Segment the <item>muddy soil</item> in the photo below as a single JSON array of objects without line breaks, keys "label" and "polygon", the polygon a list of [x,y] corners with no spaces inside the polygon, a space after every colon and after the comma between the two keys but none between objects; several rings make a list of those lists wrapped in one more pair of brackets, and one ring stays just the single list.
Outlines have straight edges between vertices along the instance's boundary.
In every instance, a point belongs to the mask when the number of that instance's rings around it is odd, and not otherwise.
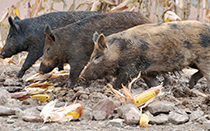
[{"label": "muddy soil", "polygon": [[[101,121],[92,120],[72,121],[64,124],[54,123],[32,122],[27,122],[23,120],[20,116],[14,115],[8,115],[4,116],[0,116],[0,131],[55,131],[59,130],[66,131],[73,131],[84,130],[93,131],[97,130],[103,131],[120,130],[124,131],[137,130],[141,130],[143,131],[146,130],[138,125],[126,125],[124,122],[122,127],[117,127],[106,123],[114,117],[111,117]],[[164,85],[163,94],[156,99],[158,101],[168,101],[174,103],[175,107],[186,111],[190,115],[193,111],[200,110],[205,113],[201,116],[210,116],[210,97],[206,98],[195,94],[188,88],[188,84],[189,78],[191,74],[188,72],[183,72],[180,74],[169,74],[169,78],[170,80],[169,85],[165,86]],[[74,89],[66,88],[68,79],[68,76],[64,76],[59,78],[49,79],[45,81],[54,83],[54,87],[62,87],[62,90],[55,92],[49,93],[50,97],[49,101],[56,99],[58,99],[57,106],[63,106],[67,103],[72,103],[75,99],[85,105],[85,108],[89,108],[92,109],[96,103],[105,98],[110,98],[114,100],[120,100],[115,97],[104,88],[105,84],[106,84],[104,80],[98,80],[93,82],[86,87],[82,88],[81,86]],[[38,68],[37,66],[34,66],[28,70],[22,79],[15,78],[15,74],[20,70],[21,66],[13,65],[0,65],[0,89],[5,89],[10,92],[17,92],[22,90],[27,85],[31,84],[31,82],[24,82],[25,79],[37,72]],[[195,120],[190,120],[182,124],[176,125],[169,122],[165,124],[161,125],[151,124],[147,127],[147,131],[204,131],[209,129],[204,127],[203,123]],[[8,106],[13,108],[17,107],[24,111],[24,110],[35,107],[37,108],[42,107],[48,103],[46,102],[42,103],[35,99],[29,99],[24,101],[20,101],[15,99]],[[148,89],[145,83],[141,79],[137,82],[136,82],[132,88],[132,92],[134,95]],[[197,90],[204,94],[208,96],[210,94],[204,90],[206,86],[206,81],[203,77],[197,84],[193,90]],[[159,79],[160,83],[164,80],[160,75]],[[146,107],[143,112],[147,111]]]}]

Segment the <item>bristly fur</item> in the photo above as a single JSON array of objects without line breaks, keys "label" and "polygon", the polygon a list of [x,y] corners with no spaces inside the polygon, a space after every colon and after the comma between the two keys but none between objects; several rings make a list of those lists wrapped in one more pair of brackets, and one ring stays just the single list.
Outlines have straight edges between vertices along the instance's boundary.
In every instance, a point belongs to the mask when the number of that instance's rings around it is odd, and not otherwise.
[{"label": "bristly fur", "polygon": [[[152,77],[147,77],[146,81],[150,79],[155,79],[153,74],[159,74],[163,73],[180,71],[187,66],[191,66],[200,70],[198,73],[194,75],[190,81],[190,87],[192,88],[203,75],[210,83],[210,47],[210,27],[201,23],[197,21],[180,21],[176,22],[157,24],[146,24],[137,26],[129,29],[125,31],[110,35],[104,38],[104,42],[109,49],[105,48],[101,50],[97,50],[95,46],[95,48],[88,66],[83,70],[80,76],[86,79],[91,80],[95,79],[102,78],[106,75],[110,75],[117,76],[114,87],[120,87],[121,83],[126,84],[129,80],[129,78],[137,76],[139,71],[142,71],[142,76],[146,75]],[[96,64],[94,58],[97,53],[102,53],[100,60]],[[110,60],[108,57],[112,53],[119,57],[114,60]]]}]

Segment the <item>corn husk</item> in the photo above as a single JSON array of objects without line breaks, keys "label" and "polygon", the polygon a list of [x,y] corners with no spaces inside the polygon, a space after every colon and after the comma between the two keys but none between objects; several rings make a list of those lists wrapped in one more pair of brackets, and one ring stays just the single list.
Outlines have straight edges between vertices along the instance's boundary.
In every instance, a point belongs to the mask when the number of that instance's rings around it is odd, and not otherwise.
[{"label": "corn husk", "polygon": [[74,119],[78,119],[79,117],[82,113],[84,106],[83,104],[79,103],[74,103],[70,105],[64,107],[56,108],[54,107],[56,102],[56,100],[54,101],[52,101],[46,105],[43,109],[40,114],[40,116],[44,121],[45,122],[56,122],[63,123],[68,122]]}]

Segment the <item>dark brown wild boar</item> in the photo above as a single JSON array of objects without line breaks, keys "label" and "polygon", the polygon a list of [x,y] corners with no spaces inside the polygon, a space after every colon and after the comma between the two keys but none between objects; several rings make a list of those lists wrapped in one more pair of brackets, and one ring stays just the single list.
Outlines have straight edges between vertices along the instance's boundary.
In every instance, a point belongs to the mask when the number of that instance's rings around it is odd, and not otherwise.
[{"label": "dark brown wild boar", "polygon": [[[65,26],[72,23],[79,21],[82,19],[98,14],[100,14],[100,12],[88,11],[71,11],[69,12],[54,12],[46,14],[36,17],[28,18],[21,20],[17,17],[16,16],[14,20],[10,17],[9,16],[8,21],[10,25],[10,27],[6,42],[0,53],[0,57],[5,58],[11,57],[12,56],[20,52],[24,51],[28,51],[28,54],[26,59],[21,69],[17,74],[16,77],[20,78],[24,75],[25,71],[29,69],[43,54],[43,51],[45,39],[44,29],[46,24],[50,25],[53,29],[54,29]],[[63,65],[59,66],[60,71],[63,67]]]},{"label": "dark brown wild boar", "polygon": [[140,13],[134,12],[116,12],[114,13],[107,13],[93,16],[76,23],[67,26],[62,28],[56,29],[52,31],[49,26],[47,26],[45,32],[47,36],[45,44],[44,51],[43,59],[40,66],[39,72],[43,74],[49,72],[58,65],[62,63],[69,63],[71,68],[70,73],[70,86],[73,87],[78,78],[81,71],[88,61],[89,60],[94,47],[94,44],[92,40],[92,36],[95,31],[108,35],[119,32],[134,26],[146,23],[150,23],[150,21]]},{"label": "dark brown wild boar", "polygon": [[131,77],[136,77],[141,70],[143,76],[151,74],[160,74],[170,72],[181,71],[184,67],[191,66],[197,68],[199,71],[193,75],[190,81],[190,87],[192,88],[203,75],[208,80],[208,86],[210,86],[210,27],[197,21],[179,21],[181,22],[176,22],[157,24],[146,24],[137,26],[129,29],[125,31],[110,35],[106,37],[102,34],[98,35],[96,32],[93,37],[97,37],[95,44],[94,50],[91,56],[89,63],[83,70],[80,75],[80,79],[84,79],[88,81],[97,79],[102,78],[108,75],[116,76],[116,79],[114,83],[114,87],[121,87],[121,83],[126,84]]}]

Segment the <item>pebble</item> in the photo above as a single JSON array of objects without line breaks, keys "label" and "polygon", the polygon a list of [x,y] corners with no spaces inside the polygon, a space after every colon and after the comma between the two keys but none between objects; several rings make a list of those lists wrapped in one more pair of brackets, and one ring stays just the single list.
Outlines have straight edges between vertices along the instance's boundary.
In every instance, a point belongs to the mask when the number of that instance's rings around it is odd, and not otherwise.
[{"label": "pebble", "polygon": [[43,119],[38,116],[22,116],[22,118],[24,121],[31,122],[43,122]]},{"label": "pebble", "polygon": [[102,120],[106,119],[107,115],[108,114],[104,111],[93,111],[93,118],[97,120]]},{"label": "pebble", "polygon": [[155,124],[159,125],[168,123],[168,115],[164,114],[160,114],[154,117],[150,117],[150,119],[149,123],[151,124]]},{"label": "pebble", "polygon": [[135,110],[139,110],[134,104],[130,103],[128,104],[126,104],[121,106],[117,108],[117,115],[122,118],[125,118],[125,116],[133,107]]},{"label": "pebble", "polygon": [[122,127],[123,125],[123,121],[125,120],[121,119],[112,119],[114,120],[109,120],[106,125],[110,125],[118,127]]},{"label": "pebble", "polygon": [[160,114],[161,113],[169,113],[170,111],[174,105],[175,104],[165,101],[155,101],[153,102],[147,106],[147,107],[151,114],[156,115]]},{"label": "pebble", "polygon": [[15,110],[12,109],[8,107],[4,106],[1,106],[0,104],[0,115],[15,115]]},{"label": "pebble", "polygon": [[113,100],[109,98],[106,98],[100,101],[93,107],[93,111],[101,111],[106,113],[106,117],[108,117],[108,116],[113,114],[114,112],[114,110],[117,106]]},{"label": "pebble", "polygon": [[79,118],[80,121],[85,120],[87,121],[92,120],[93,116],[92,110],[89,108],[84,108],[83,113]]},{"label": "pebble", "polygon": [[16,121],[12,119],[7,119],[6,123],[7,122],[8,124],[12,124]]},{"label": "pebble", "polygon": [[11,98],[8,91],[4,89],[0,89],[0,105],[4,105],[10,101],[11,99]]},{"label": "pebble", "polygon": [[187,114],[181,114],[174,111],[173,111],[169,113],[168,119],[171,123],[176,124],[182,124],[187,122],[188,120],[189,122],[189,118]]},{"label": "pebble", "polygon": [[129,125],[138,124],[139,123],[140,115],[140,114],[133,112],[129,112],[127,113],[126,113],[124,117],[125,121],[126,124]]},{"label": "pebble", "polygon": [[40,131],[48,131],[49,129],[49,127],[48,126],[44,126],[39,129],[37,130]]}]

